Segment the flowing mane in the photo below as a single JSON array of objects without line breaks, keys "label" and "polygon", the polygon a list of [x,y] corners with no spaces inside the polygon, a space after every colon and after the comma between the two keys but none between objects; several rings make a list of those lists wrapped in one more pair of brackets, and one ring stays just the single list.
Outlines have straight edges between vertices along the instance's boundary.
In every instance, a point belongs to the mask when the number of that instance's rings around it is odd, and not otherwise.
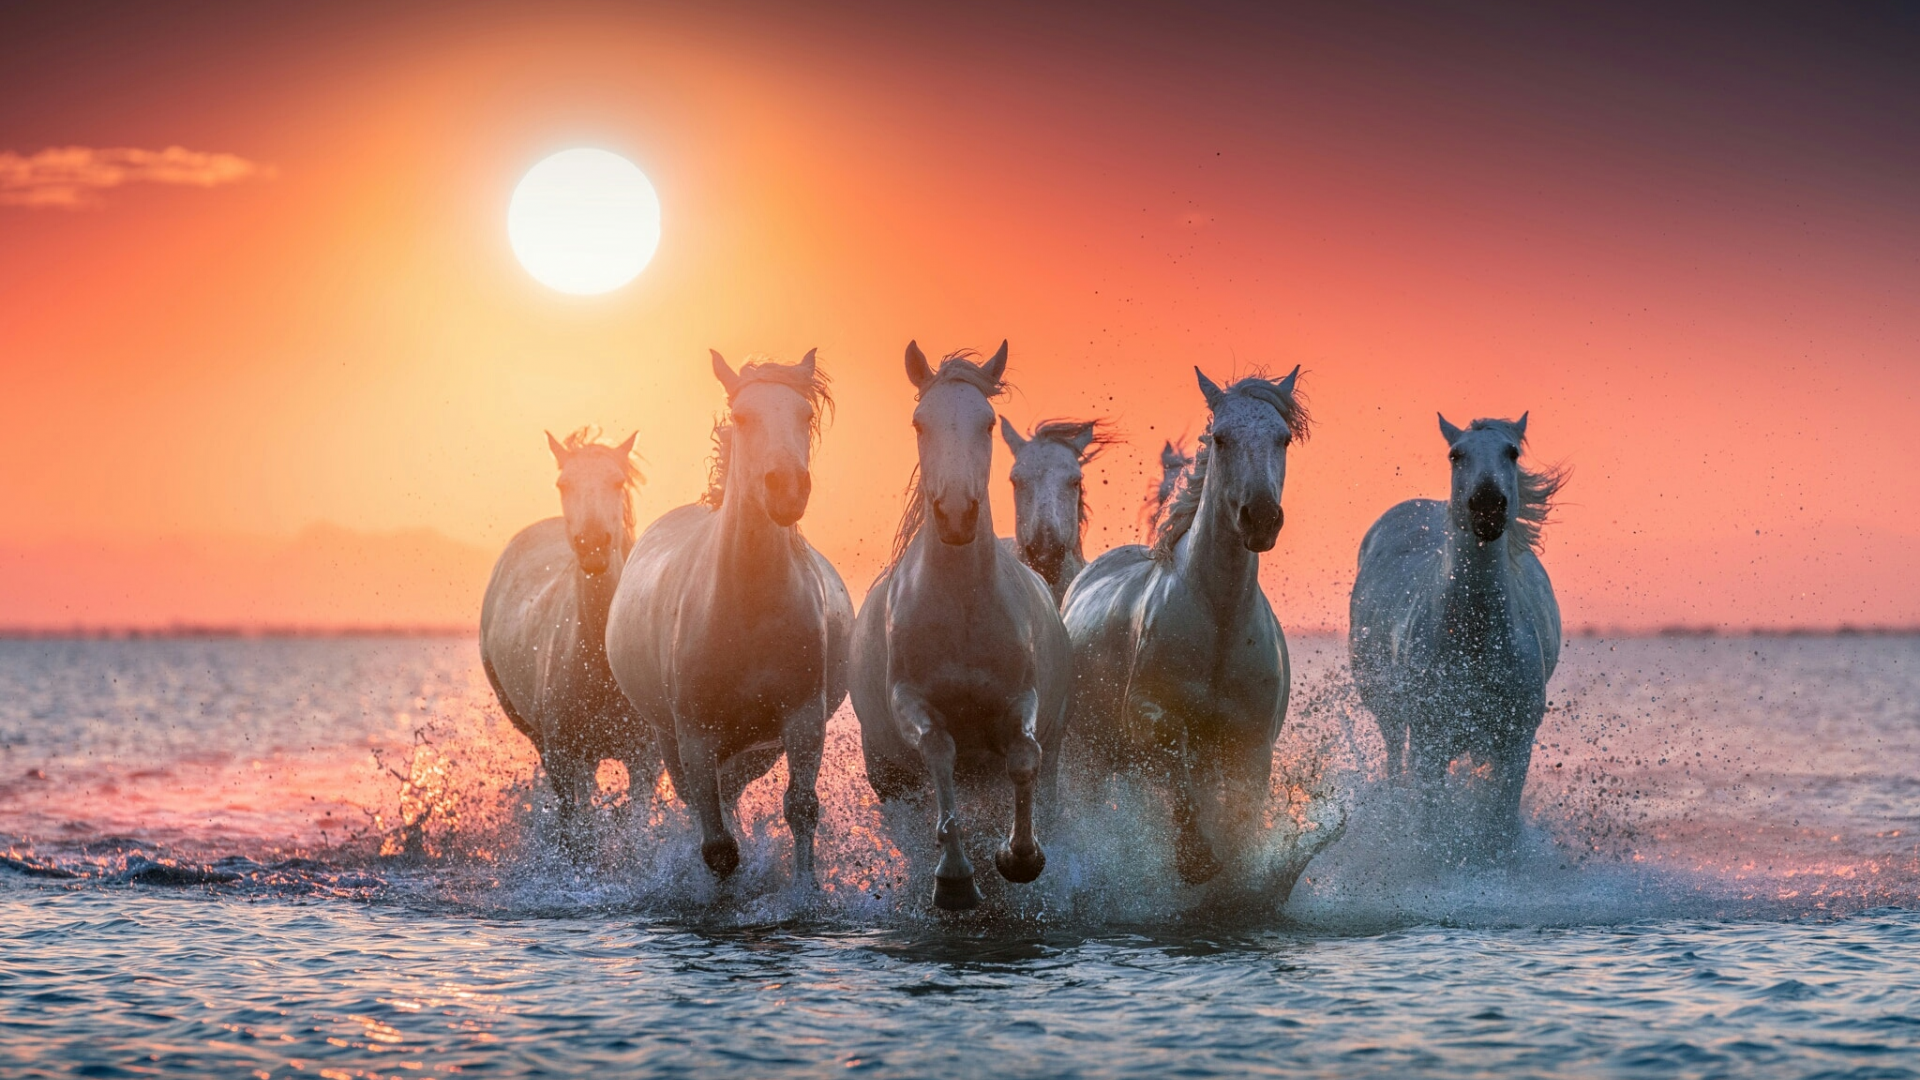
[{"label": "flowing mane", "polygon": [[[1163,561],[1171,558],[1178,541],[1191,527],[1203,494],[1210,460],[1211,419],[1207,431],[1200,436],[1200,446],[1193,456],[1191,463],[1178,478],[1177,493],[1157,496],[1166,509],[1155,530],[1150,553],[1154,559]],[[1305,440],[1309,434],[1311,419],[1301,395],[1282,390],[1279,382],[1255,373],[1226,387],[1224,394],[1245,396],[1269,405],[1277,411],[1296,440]],[[1164,493],[1170,486],[1171,480],[1163,478],[1161,488]],[[1163,450],[1163,465],[1169,464],[1167,454]]]},{"label": "flowing mane", "polygon": [[[830,380],[824,370],[816,366],[810,371],[801,364],[782,364],[763,357],[751,357],[740,367],[733,393],[754,383],[771,383],[787,387],[801,394],[814,409],[809,432],[810,445],[817,446],[825,420],[834,412],[835,404],[830,389]],[[732,426],[729,413],[716,417],[712,430],[713,454],[709,461],[708,487],[698,501],[712,509],[718,509],[724,497],[732,453]]]},{"label": "flowing mane", "polygon": [[[943,359],[933,379],[920,388],[917,398],[934,386],[950,381],[963,382],[977,389],[989,399],[1000,396],[1009,388],[1004,378],[996,380],[987,374],[982,366],[969,359],[977,354],[974,350],[962,349],[951,353]],[[911,542],[923,526],[925,515],[924,500],[920,484],[920,471],[917,460],[906,489],[906,503],[889,556],[887,569],[897,564]]]},{"label": "flowing mane", "polygon": [[623,469],[622,500],[622,513],[624,525],[630,538],[635,534],[634,494],[637,486],[646,483],[646,479],[635,463],[631,454],[621,455],[616,445],[601,442],[599,428],[589,425],[568,434],[562,442],[562,446],[570,454],[585,454],[616,462]]},{"label": "flowing mane", "polygon": [[[1527,547],[1537,552],[1541,547],[1544,528],[1552,511],[1555,498],[1569,477],[1569,470],[1563,465],[1546,466],[1536,470],[1522,465],[1517,467],[1518,507],[1514,510],[1512,527],[1526,543]],[[1506,434],[1525,451],[1526,441],[1523,431],[1513,422],[1501,419],[1483,418],[1473,420],[1468,430],[1495,430]]]}]

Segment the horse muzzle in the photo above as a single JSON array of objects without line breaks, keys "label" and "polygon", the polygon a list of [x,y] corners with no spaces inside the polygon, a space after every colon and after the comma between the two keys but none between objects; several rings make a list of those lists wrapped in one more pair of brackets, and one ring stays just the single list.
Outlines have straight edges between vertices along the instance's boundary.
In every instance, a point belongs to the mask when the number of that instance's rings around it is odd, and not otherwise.
[{"label": "horse muzzle", "polygon": [[1051,581],[1057,576],[1063,566],[1066,555],[1066,546],[1057,537],[1050,535],[1039,535],[1021,544],[1021,552],[1026,563],[1043,577]]},{"label": "horse muzzle", "polygon": [[610,563],[611,547],[611,537],[604,534],[588,534],[573,538],[570,542],[581,570],[590,575],[596,575],[605,571]]},{"label": "horse muzzle", "polygon": [[1508,523],[1508,501],[1506,495],[1494,487],[1481,487],[1468,499],[1468,512],[1471,531],[1479,542],[1487,543],[1497,540],[1503,535]]},{"label": "horse muzzle", "polygon": [[1242,505],[1237,516],[1237,526],[1245,547],[1249,550],[1257,553],[1269,551],[1274,547],[1284,523],[1284,511],[1277,500],[1259,499]]},{"label": "horse muzzle", "polygon": [[963,501],[936,500],[933,505],[933,521],[937,535],[942,542],[951,545],[965,545],[974,539],[978,523],[980,502],[977,498]]},{"label": "horse muzzle", "polygon": [[769,517],[780,527],[789,527],[801,520],[808,506],[811,490],[810,472],[802,469],[774,469],[765,476],[766,506]]}]

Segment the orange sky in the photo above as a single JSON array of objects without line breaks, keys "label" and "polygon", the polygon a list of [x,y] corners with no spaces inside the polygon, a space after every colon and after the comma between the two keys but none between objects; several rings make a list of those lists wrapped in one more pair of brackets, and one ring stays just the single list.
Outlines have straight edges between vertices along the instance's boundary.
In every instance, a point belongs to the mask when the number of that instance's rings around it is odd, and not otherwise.
[{"label": "orange sky", "polygon": [[[1533,452],[1574,469],[1544,554],[1571,626],[1920,624],[1920,431],[1920,108],[1908,26],[1671,23],[1644,11],[1556,24],[1517,7],[1398,22],[1364,9],[1302,8],[1276,14],[987,9],[929,17],[855,5],[807,15],[772,7],[371,7],[291,14],[217,5],[165,17],[66,5],[0,17],[0,154],[70,146],[230,153],[263,172],[212,187],[149,181],[99,189],[84,208],[0,206],[0,625],[193,621],[394,623],[470,621],[491,554],[520,526],[558,511],[542,429],[640,430],[646,519],[698,493],[718,391],[704,350],[793,358],[817,345],[841,404],[819,456],[807,531],[861,593],[890,537],[913,452],[900,350],[910,336],[933,351],[1011,341],[1009,417],[1111,416],[1128,441],[1095,466],[1093,549],[1129,540],[1158,440],[1203,424],[1192,364],[1217,376],[1298,363],[1320,426],[1290,460],[1286,529],[1264,577],[1288,626],[1341,626],[1359,535],[1394,500],[1445,491],[1446,461],[1433,416],[1532,415]],[[603,298],[567,298],[539,286],[512,260],[503,211],[519,174],[547,153],[580,144],[620,151],[652,177],[665,209],[660,254],[635,283]],[[323,524],[327,558],[273,557],[269,550]],[[377,535],[423,529],[448,538],[441,557]],[[380,560],[335,580],[325,565]],[[996,523],[1013,528],[1003,484]]]}]

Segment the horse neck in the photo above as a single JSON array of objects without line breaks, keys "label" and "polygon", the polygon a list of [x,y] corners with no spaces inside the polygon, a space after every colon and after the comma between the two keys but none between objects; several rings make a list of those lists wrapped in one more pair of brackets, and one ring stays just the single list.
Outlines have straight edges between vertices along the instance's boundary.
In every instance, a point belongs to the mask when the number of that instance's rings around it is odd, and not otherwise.
[{"label": "horse neck", "polygon": [[610,606],[619,584],[630,540],[623,538],[610,554],[607,569],[596,575],[590,575],[576,565],[575,569],[578,618],[582,643],[590,654],[603,654]]},{"label": "horse neck", "polygon": [[1494,640],[1496,633],[1508,624],[1507,593],[1511,562],[1508,548],[1512,535],[1511,528],[1495,541],[1483,543],[1450,520],[1448,530],[1446,577],[1442,601],[1445,624],[1456,632],[1455,639],[1470,643]]},{"label": "horse neck", "polygon": [[795,528],[776,524],[761,507],[754,505],[739,491],[729,491],[723,498],[718,513],[716,554],[720,565],[715,584],[723,590],[730,586],[750,592],[762,591],[768,584],[789,578],[796,560]]},{"label": "horse neck", "polygon": [[939,539],[933,520],[934,512],[931,495],[923,494],[924,509],[923,524],[914,542],[921,547],[923,560],[941,580],[974,584],[987,584],[992,582],[1000,547],[993,525],[990,502],[982,498],[973,539],[966,544],[952,545]]},{"label": "horse neck", "polygon": [[1217,609],[1229,610],[1244,602],[1258,586],[1258,555],[1248,550],[1230,521],[1225,500],[1219,496],[1210,476],[1205,484],[1192,526],[1176,547],[1175,564],[1183,580]]}]

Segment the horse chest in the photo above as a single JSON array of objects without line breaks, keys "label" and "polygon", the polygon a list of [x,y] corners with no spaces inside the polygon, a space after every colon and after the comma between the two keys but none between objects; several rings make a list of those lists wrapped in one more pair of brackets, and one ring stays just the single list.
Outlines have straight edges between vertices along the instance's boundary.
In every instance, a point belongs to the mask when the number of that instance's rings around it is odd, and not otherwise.
[{"label": "horse chest", "polygon": [[824,620],[819,603],[797,595],[785,603],[770,603],[753,608],[737,605],[683,625],[675,677],[676,713],[692,717],[734,717],[752,714],[775,720],[819,695],[824,681],[825,659]]},{"label": "horse chest", "polygon": [[1135,698],[1147,699],[1164,711],[1196,721],[1237,725],[1266,722],[1277,708],[1282,688],[1282,671],[1276,633],[1251,617],[1223,626],[1199,615],[1182,618],[1176,608],[1143,628],[1132,678]]}]

